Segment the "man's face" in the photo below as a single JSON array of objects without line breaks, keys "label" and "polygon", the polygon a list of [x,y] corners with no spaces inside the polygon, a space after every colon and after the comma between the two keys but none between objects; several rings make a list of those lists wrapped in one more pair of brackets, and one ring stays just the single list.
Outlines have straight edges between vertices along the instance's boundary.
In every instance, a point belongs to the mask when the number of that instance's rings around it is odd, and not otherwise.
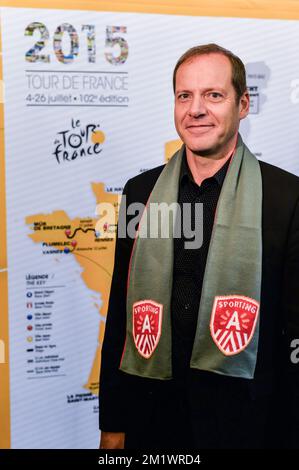
[{"label": "man's face", "polygon": [[232,82],[232,67],[228,58],[221,54],[213,53],[205,55],[194,57],[180,66],[177,71],[176,78],[175,105],[175,124],[178,133],[185,144],[188,152],[198,155],[220,158],[229,151],[238,129],[240,120],[247,116],[249,109],[249,97],[246,91],[237,104],[236,94]]}]

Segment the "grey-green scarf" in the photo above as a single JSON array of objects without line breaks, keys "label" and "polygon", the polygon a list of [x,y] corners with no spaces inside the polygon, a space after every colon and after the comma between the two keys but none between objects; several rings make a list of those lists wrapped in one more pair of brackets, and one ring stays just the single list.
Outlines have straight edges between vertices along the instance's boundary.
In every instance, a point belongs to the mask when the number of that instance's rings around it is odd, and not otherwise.
[{"label": "grey-green scarf", "polygon": [[[253,378],[256,364],[259,333],[259,308],[261,284],[262,244],[262,183],[259,162],[244,144],[239,135],[236,149],[227,172],[222,188],[217,207],[204,276],[195,337],[191,359],[189,367],[236,377]],[[149,378],[172,379],[171,300],[173,272],[173,227],[170,223],[170,236],[164,239],[161,235],[157,238],[145,237],[150,226],[155,233],[157,220],[149,219],[149,204],[162,202],[170,205],[178,200],[180,170],[184,149],[184,145],[171,159],[162,171],[153,189],[143,214],[133,248],[129,270],[127,300],[127,330],[126,341],[120,368],[127,373]],[[162,219],[162,230],[170,221]]]}]

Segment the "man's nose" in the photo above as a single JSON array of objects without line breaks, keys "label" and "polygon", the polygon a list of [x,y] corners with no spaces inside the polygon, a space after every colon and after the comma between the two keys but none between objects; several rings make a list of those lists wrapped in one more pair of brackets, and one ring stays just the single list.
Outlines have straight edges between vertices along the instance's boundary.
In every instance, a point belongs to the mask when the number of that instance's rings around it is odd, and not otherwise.
[{"label": "man's nose", "polygon": [[192,117],[199,117],[203,115],[206,115],[207,111],[206,104],[203,97],[201,96],[194,96],[190,104],[190,109],[189,107],[188,114]]}]

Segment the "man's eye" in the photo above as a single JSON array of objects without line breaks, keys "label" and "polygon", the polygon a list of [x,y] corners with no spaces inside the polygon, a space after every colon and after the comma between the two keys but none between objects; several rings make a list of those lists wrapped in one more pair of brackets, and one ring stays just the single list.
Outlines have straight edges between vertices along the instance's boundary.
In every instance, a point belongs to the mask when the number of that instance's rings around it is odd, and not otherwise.
[{"label": "man's eye", "polygon": [[217,92],[210,92],[206,94],[207,99],[208,99],[212,101],[221,101],[223,97],[223,95],[221,93]]},{"label": "man's eye", "polygon": [[182,93],[178,95],[178,97],[180,100],[184,100],[188,99],[189,95],[188,93]]}]

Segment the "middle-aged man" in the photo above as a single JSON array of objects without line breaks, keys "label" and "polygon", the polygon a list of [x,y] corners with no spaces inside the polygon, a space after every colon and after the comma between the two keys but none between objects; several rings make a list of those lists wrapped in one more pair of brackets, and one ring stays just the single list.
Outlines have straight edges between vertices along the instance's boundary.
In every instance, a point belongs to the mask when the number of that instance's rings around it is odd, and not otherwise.
[{"label": "middle-aged man", "polygon": [[[180,58],[174,70],[175,120],[176,129],[184,144],[167,165],[152,169],[129,180],[124,189],[121,216],[135,203],[147,204],[136,233],[123,235],[124,222],[119,222],[114,267],[105,337],[103,346],[100,391],[100,410],[101,448],[123,448],[150,449],[299,447],[299,389],[297,357],[292,348],[299,337],[299,178],[267,163],[257,160],[244,144],[238,132],[240,120],[247,116],[249,108],[245,69],[241,60],[229,51],[213,44],[191,48]],[[176,204],[175,225],[168,237],[143,236],[149,226],[156,229],[157,220],[148,215],[154,203]],[[192,227],[199,231],[197,207],[203,207],[202,243],[192,244],[184,231],[184,217],[177,217],[190,207]],[[166,214],[162,215],[162,227],[166,222]],[[176,228],[182,228],[180,237]]]}]

